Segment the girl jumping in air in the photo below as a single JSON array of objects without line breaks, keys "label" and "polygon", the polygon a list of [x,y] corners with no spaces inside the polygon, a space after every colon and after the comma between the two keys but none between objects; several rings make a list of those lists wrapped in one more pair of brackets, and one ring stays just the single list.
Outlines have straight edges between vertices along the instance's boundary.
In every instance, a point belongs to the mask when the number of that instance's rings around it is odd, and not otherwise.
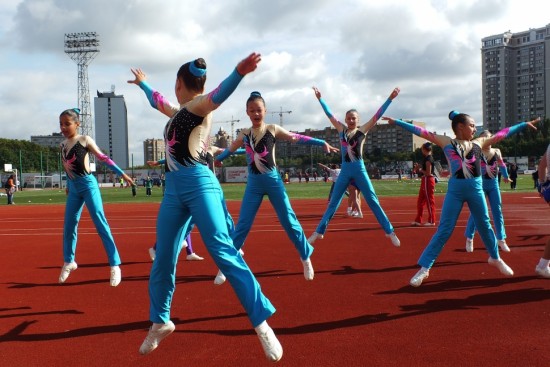
[{"label": "girl jumping in air", "polygon": [[78,109],[69,109],[62,112],[59,118],[61,131],[65,138],[61,145],[61,153],[63,165],[68,177],[67,184],[67,197],[65,213],[63,239],[63,250],[64,262],[59,279],[59,283],[64,283],[72,271],[76,270],[75,254],[77,241],[77,229],[84,203],[85,204],[101,239],[109,260],[110,268],[110,285],[115,287],[121,282],[120,258],[104,213],[101,195],[96,178],[91,173],[89,159],[89,153],[93,154],[97,159],[105,164],[128,183],[134,185],[133,180],[118,167],[109,157],[102,153],[91,137],[77,134],[80,123]]},{"label": "girl jumping in air", "polygon": [[226,221],[226,211],[221,188],[217,179],[207,166],[206,157],[212,122],[212,111],[216,109],[231,95],[245,75],[255,70],[261,59],[260,54],[252,53],[238,64],[232,73],[218,87],[208,94],[203,94],[206,80],[206,62],[201,58],[183,64],[176,75],[175,92],[180,106],[173,106],[139,77],[138,70],[132,70],[137,79],[129,82],[137,84],[144,90],[152,106],[170,117],[164,131],[166,147],[166,188],[157,219],[157,247],[149,281],[150,319],[153,323],[140,348],[140,354],[147,354],[153,351],[163,339],[174,331],[175,325],[170,319],[170,309],[175,286],[176,265],[181,247],[181,235],[186,232],[192,218],[198,228],[208,251],[219,269],[226,275],[248,315],[249,319],[259,338],[267,358],[271,361],[278,361],[282,356],[283,350],[273,331],[265,321],[276,311],[270,301],[264,296],[256,279],[232,242]]},{"label": "girl jumping in air", "polygon": [[536,119],[529,122],[524,122],[502,130],[493,136],[473,139],[476,131],[475,122],[469,115],[452,111],[449,115],[456,138],[453,139],[445,135],[437,135],[410,123],[388,117],[384,117],[390,124],[394,124],[439,146],[443,149],[450,166],[451,174],[440,217],[440,223],[436,232],[423,252],[418,262],[421,268],[410,280],[411,285],[417,287],[429,276],[429,272],[441,250],[453,232],[458,218],[464,204],[467,203],[474,220],[477,229],[490,256],[488,260],[489,264],[497,267],[501,273],[507,276],[513,276],[513,270],[500,258],[496,238],[490,224],[487,205],[484,197],[481,174],[481,155],[483,149],[527,127],[535,128],[534,124],[541,119]]},{"label": "girl jumping in air", "polygon": [[[275,149],[276,140],[286,140],[300,144],[323,146],[327,153],[338,150],[322,140],[289,132],[280,126],[273,124],[266,124],[264,120],[266,113],[265,101],[259,92],[252,92],[246,103],[247,114],[252,122],[252,128],[242,129],[232,145],[215,159],[221,161],[244,145],[245,147],[248,166],[248,178],[237,224],[233,236],[232,234],[233,243],[238,250],[242,247],[249,233],[255,217],[265,195],[267,195],[278,216],[280,222],[299,253],[302,261],[305,280],[311,280],[315,277],[310,258],[313,248],[308,242],[301,226],[292,208],[282,180],[276,166]],[[215,279],[215,284],[221,284],[226,280],[223,272],[219,271]]]},{"label": "girl jumping in air", "polygon": [[392,244],[396,247],[400,246],[400,242],[394,231],[393,227],[382,208],[366,171],[363,159],[363,148],[368,131],[373,127],[388,107],[393,99],[399,95],[399,88],[394,89],[386,101],[366,124],[359,126],[359,113],[355,110],[351,110],[346,113],[345,124],[336,119],[323,99],[319,90],[313,86],[315,94],[327,116],[340,135],[342,160],[341,172],[334,186],[333,192],[327,208],[315,232],[307,239],[311,245],[318,239],[322,239],[329,223],[340,204],[346,189],[352,180],[363,195],[369,207],[386,234],[391,240]]}]

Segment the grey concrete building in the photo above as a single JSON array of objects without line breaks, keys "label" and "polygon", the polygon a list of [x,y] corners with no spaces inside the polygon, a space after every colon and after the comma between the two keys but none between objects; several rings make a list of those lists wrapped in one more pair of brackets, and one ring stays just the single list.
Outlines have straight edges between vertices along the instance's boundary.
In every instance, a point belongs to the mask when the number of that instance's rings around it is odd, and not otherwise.
[{"label": "grey concrete building", "polygon": [[94,98],[95,128],[95,139],[97,144],[120,168],[125,169],[130,166],[129,161],[128,128],[127,108],[123,95],[116,95],[113,87],[111,92],[97,92],[97,97]]}]

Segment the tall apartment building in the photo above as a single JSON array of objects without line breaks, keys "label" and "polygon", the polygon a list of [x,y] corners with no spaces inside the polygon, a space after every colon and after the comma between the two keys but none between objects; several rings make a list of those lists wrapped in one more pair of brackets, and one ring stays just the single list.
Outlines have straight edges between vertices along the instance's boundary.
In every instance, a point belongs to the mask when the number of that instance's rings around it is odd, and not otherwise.
[{"label": "tall apartment building", "polygon": [[481,51],[482,59],[482,77],[483,111],[484,127],[491,131],[497,131],[521,121],[527,121],[537,116],[546,117],[550,109],[550,72],[546,72],[550,67],[550,23],[547,26],[516,33],[507,32],[483,38]]},{"label": "tall apartment building", "polygon": [[114,161],[120,168],[125,169],[129,167],[128,126],[127,109],[124,96],[115,94],[113,85],[111,92],[97,92],[97,97],[94,98],[95,128],[95,139],[98,147]]},{"label": "tall apartment building", "polygon": [[148,161],[157,161],[161,159],[165,158],[165,144],[164,139],[146,139],[143,143],[144,161],[144,165],[146,165]]}]

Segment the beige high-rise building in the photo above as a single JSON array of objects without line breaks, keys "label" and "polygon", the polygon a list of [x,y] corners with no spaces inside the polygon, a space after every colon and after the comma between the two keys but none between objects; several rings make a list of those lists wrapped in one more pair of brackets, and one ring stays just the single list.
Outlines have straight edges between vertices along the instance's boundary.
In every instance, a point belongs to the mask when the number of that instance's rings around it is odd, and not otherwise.
[{"label": "beige high-rise building", "polygon": [[165,158],[165,143],[163,139],[147,139],[143,142],[144,156],[144,165],[146,165],[148,161],[157,161],[161,159]]},{"label": "beige high-rise building", "polygon": [[486,129],[494,132],[522,121],[527,121],[537,116],[546,117],[550,109],[550,72],[546,72],[550,67],[550,23],[544,27],[531,29],[516,33],[507,32],[483,38],[481,51],[482,63],[483,124]]}]

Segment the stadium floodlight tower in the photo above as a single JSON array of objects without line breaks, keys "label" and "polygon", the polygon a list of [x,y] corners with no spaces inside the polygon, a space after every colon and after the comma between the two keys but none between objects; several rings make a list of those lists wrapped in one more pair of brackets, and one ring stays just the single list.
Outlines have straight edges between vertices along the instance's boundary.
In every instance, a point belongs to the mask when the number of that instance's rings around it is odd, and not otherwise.
[{"label": "stadium floodlight tower", "polygon": [[90,136],[95,139],[90,105],[88,74],[88,66],[95,57],[99,51],[99,44],[100,46],[99,35],[95,32],[83,32],[79,33],[73,33],[65,34],[64,41],[64,48],[65,52],[71,59],[77,63],[78,67],[78,108],[80,109],[81,129],[81,134]]}]

